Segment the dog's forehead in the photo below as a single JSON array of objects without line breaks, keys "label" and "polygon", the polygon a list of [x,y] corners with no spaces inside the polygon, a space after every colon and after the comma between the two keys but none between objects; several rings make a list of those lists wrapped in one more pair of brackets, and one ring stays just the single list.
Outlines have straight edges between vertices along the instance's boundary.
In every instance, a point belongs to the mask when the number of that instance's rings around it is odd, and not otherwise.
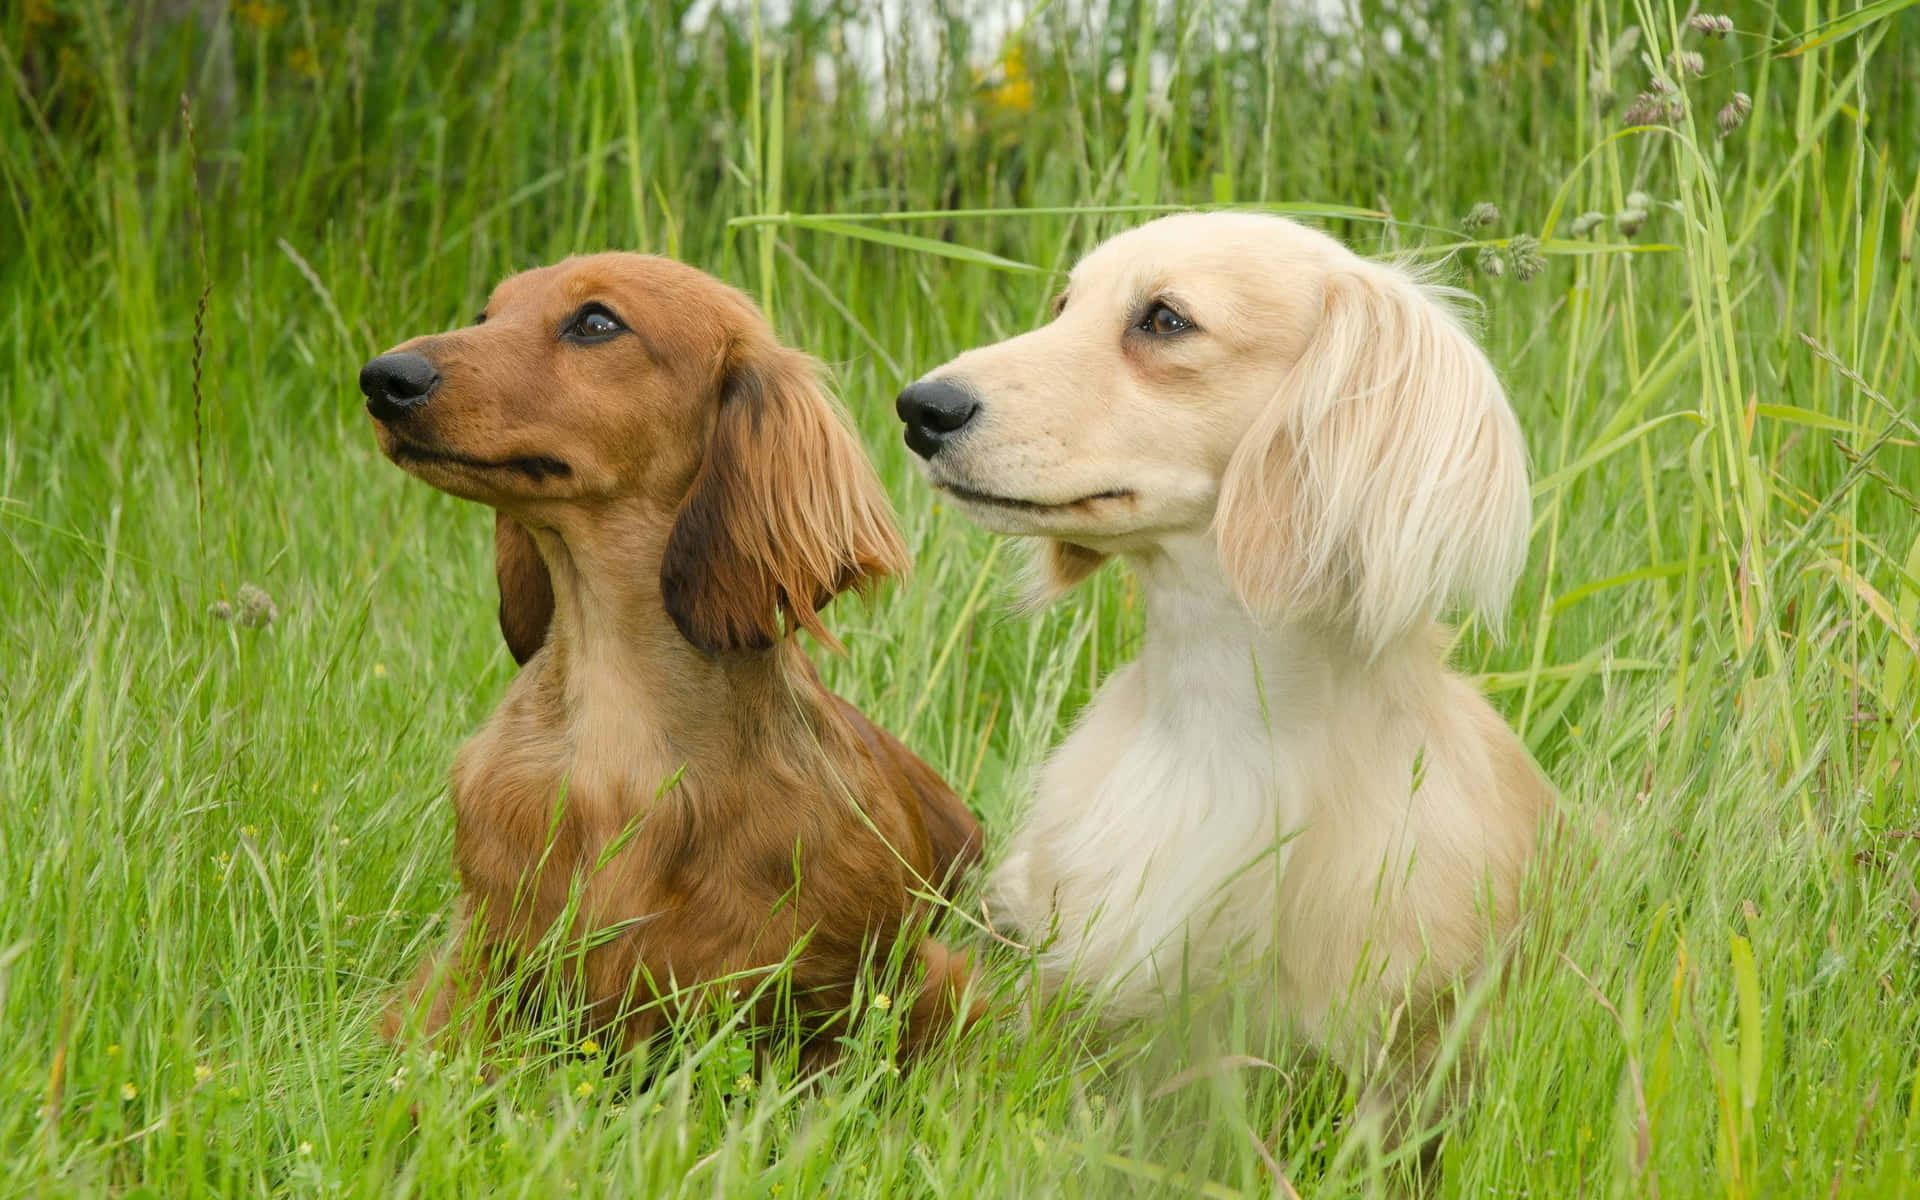
[{"label": "dog's forehead", "polygon": [[731,307],[732,289],[695,268],[665,257],[625,252],[610,252],[570,257],[562,262],[521,272],[501,282],[494,290],[491,305],[505,307],[526,304],[572,307],[594,300],[609,302],[656,301],[673,304],[701,304],[718,309]]},{"label": "dog's forehead", "polygon": [[1114,236],[1095,248],[1074,267],[1069,287],[1121,294],[1167,286],[1190,285],[1212,278],[1230,284],[1253,280],[1269,274],[1262,267],[1283,270],[1288,262],[1323,257],[1338,246],[1323,235],[1280,217],[1257,213],[1223,212],[1178,214],[1156,220]]},{"label": "dog's forehead", "polygon": [[561,263],[533,268],[510,276],[496,284],[489,297],[487,307],[490,314],[498,317],[513,309],[530,306],[544,307],[560,298],[564,279],[570,265],[570,261]]}]

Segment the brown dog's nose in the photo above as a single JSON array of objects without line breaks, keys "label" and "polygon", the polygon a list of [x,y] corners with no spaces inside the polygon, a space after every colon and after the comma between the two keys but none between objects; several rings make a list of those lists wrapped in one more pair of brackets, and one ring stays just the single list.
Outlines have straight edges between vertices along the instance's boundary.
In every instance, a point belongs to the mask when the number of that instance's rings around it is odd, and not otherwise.
[{"label": "brown dog's nose", "polygon": [[389,421],[424,403],[440,381],[440,376],[433,364],[422,355],[409,351],[379,356],[367,363],[359,374],[359,386],[366,399],[367,410],[376,420]]},{"label": "brown dog's nose", "polygon": [[930,460],[941,447],[969,423],[979,410],[980,404],[966,389],[955,383],[944,380],[923,380],[910,385],[901,392],[896,402],[896,412],[906,426],[905,442],[917,454]]}]

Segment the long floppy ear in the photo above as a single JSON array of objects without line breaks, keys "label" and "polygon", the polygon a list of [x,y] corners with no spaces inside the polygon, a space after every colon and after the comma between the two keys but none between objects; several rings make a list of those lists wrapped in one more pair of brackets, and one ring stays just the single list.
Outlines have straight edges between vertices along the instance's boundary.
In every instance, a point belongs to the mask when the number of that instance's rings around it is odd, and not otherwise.
[{"label": "long floppy ear", "polygon": [[1301,613],[1345,625],[1370,656],[1453,602],[1474,609],[1497,626],[1523,561],[1530,528],[1526,454],[1519,428],[1493,368],[1450,306],[1461,293],[1428,285],[1391,266],[1358,262],[1324,278],[1324,317],[1279,391],[1237,448],[1224,476],[1215,522],[1224,569],[1249,608],[1257,614]]},{"label": "long floppy ear", "polygon": [[543,644],[553,616],[554,597],[546,566],[530,533],[512,518],[496,511],[495,538],[496,577],[499,590],[499,624],[505,642],[516,663],[524,665]]},{"label": "long floppy ear", "polygon": [[906,570],[907,556],[879,482],[837,408],[819,386],[815,362],[800,353],[762,339],[736,348],[721,380],[718,410],[701,467],[679,511],[663,557],[661,577],[665,607],[688,642],[710,652],[768,646],[797,625],[834,650],[841,648],[819,620],[818,611],[839,592]]}]

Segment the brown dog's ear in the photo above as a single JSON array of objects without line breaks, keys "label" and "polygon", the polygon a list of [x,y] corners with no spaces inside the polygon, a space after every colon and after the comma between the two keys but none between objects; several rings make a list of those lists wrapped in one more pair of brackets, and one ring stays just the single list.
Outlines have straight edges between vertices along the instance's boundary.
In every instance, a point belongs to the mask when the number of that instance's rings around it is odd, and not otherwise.
[{"label": "brown dog's ear", "polygon": [[817,613],[837,593],[906,569],[907,558],[878,479],[832,401],[820,388],[812,359],[766,340],[736,346],[721,383],[718,409],[706,453],[671,531],[660,569],[665,608],[689,643],[711,652],[769,645],[798,625],[835,650],[839,649]]},{"label": "brown dog's ear", "polygon": [[525,664],[543,644],[553,615],[554,597],[547,570],[531,534],[514,519],[496,511],[495,540],[496,574],[499,591],[499,624],[508,649],[518,664]]}]

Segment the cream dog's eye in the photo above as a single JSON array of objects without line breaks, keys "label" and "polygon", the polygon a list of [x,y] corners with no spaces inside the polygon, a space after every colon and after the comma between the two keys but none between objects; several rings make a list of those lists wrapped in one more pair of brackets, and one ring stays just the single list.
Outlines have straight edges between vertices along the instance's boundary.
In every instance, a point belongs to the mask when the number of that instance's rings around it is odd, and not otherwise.
[{"label": "cream dog's eye", "polygon": [[598,304],[585,305],[563,328],[561,334],[563,339],[589,344],[606,341],[627,329],[611,311]]},{"label": "cream dog's eye", "polygon": [[1194,327],[1193,323],[1163,302],[1156,302],[1149,308],[1136,327],[1144,332],[1162,336],[1167,336],[1183,332]]}]

